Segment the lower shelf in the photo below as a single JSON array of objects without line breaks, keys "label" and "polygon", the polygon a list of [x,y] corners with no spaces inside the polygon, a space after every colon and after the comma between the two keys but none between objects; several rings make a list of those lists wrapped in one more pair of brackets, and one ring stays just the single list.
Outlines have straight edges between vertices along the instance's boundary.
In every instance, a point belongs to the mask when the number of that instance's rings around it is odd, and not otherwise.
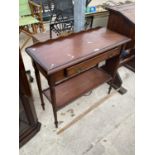
[{"label": "lower shelf", "polygon": [[[105,82],[107,82],[111,80],[112,78],[108,73],[103,70],[97,68],[93,68],[89,70],[74,77],[60,84],[55,86],[56,97],[56,101],[57,109],[58,110],[66,105],[70,102],[76,99],[84,94],[89,91],[95,88]],[[47,98],[51,103],[50,91],[49,88],[45,90],[43,90],[43,93]]]}]

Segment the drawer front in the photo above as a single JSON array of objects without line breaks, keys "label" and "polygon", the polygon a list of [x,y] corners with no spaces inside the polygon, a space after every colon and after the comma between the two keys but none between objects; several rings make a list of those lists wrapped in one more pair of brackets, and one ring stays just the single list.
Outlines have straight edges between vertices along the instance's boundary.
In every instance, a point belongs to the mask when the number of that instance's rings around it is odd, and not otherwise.
[{"label": "drawer front", "polygon": [[71,76],[75,74],[77,74],[84,71],[89,69],[95,66],[100,62],[104,60],[109,59],[119,54],[120,50],[120,47],[116,47],[118,48],[115,48],[111,50],[101,54],[97,56],[95,56],[95,57],[80,63],[66,69],[65,71],[65,75],[67,76]]},{"label": "drawer front", "polygon": [[55,82],[57,82],[63,80],[65,78],[64,74],[64,70],[60,70],[60,71],[53,74],[53,76],[55,80]]}]

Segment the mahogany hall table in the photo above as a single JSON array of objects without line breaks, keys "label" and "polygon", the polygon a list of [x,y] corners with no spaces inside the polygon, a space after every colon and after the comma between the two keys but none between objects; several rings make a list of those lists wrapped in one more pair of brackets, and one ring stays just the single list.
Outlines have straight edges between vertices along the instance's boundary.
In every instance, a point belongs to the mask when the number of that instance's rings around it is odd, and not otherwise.
[{"label": "mahogany hall table", "polygon": [[[120,58],[120,53],[125,47],[126,43],[131,40],[125,36],[119,34],[115,32],[109,30],[105,28],[97,28],[72,34],[66,37],[63,37],[38,43],[26,48],[26,52],[29,54],[32,59],[33,64],[35,71],[36,78],[40,96],[42,108],[45,109],[45,106],[43,98],[43,93],[52,104],[55,122],[55,126],[58,127],[57,114],[58,110],[87,92],[106,82],[112,81],[114,78],[119,64]],[[42,90],[39,72],[42,73],[48,82],[49,88]],[[105,65],[100,68],[98,64],[106,59]],[[111,89],[109,87],[109,94]]]}]

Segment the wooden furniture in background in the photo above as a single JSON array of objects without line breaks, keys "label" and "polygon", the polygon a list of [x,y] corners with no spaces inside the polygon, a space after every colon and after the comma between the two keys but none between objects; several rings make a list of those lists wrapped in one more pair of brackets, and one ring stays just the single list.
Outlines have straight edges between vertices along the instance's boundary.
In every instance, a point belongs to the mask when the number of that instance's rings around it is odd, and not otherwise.
[{"label": "wooden furniture in background", "polygon": [[33,101],[31,89],[26,75],[25,69],[22,58],[21,53],[19,53],[19,143],[20,147],[22,146],[36,134],[40,129],[41,124],[38,122],[34,106]]},{"label": "wooden furniture in background", "polygon": [[[110,7],[105,8],[108,10],[109,10],[110,15],[109,16],[108,24],[107,28],[111,30],[119,33],[131,38],[131,41],[128,43],[127,44],[124,50],[124,52],[122,52],[122,58],[119,66],[125,65],[128,68],[133,71],[135,71],[135,4],[133,3],[129,3],[131,4],[126,4],[118,6]],[[121,78],[117,72],[117,75],[113,84],[113,87],[117,89],[120,88],[120,93],[123,94],[126,92],[126,89],[121,86],[122,85],[122,81]]]},{"label": "wooden furniture in background", "polygon": [[[99,19],[103,21],[103,22],[100,21],[102,25],[102,27],[106,27],[107,22],[108,20],[109,12],[108,11],[104,9],[99,5],[100,6],[96,6],[96,12],[85,13],[86,27],[85,25],[86,29],[88,28],[92,28],[96,26],[94,26],[95,20],[95,19],[99,18]],[[97,9],[97,7],[99,7],[102,9]]]},{"label": "wooden furniture in background", "polygon": [[40,32],[44,32],[45,30],[44,26],[43,21],[42,9],[40,5],[37,4],[30,0],[29,1],[29,5],[31,10],[32,16],[36,18],[39,22],[37,25],[38,27],[36,28],[38,28]]},{"label": "wooden furniture in background", "polygon": [[[23,30],[27,32],[28,33],[37,33],[37,29],[39,28],[40,32],[43,32],[45,30],[44,27],[42,19],[42,13],[41,6],[29,0],[19,0],[19,24],[20,30]],[[32,31],[29,30],[31,29],[27,26],[31,26],[32,27]]]},{"label": "wooden furniture in background", "polygon": [[42,10],[42,15],[43,21],[50,21],[53,16],[54,10],[54,0],[32,0],[32,1],[41,6]]},{"label": "wooden furniture in background", "polygon": [[[22,50],[24,47],[28,42],[31,39],[32,35],[38,32],[38,29],[40,32],[44,32],[44,27],[42,19],[42,13],[41,6],[40,6],[33,2],[29,0],[19,0],[19,33],[23,32],[27,36],[28,36],[27,39],[23,41],[23,45],[20,41],[20,49]],[[29,76],[30,81],[33,82],[33,77],[31,76],[31,72],[29,69],[27,72]],[[24,39],[27,37],[25,37],[22,38]]]},{"label": "wooden furniture in background", "polygon": [[[98,28],[73,34],[66,37],[62,37],[55,39],[49,40],[45,42],[35,44],[30,47],[26,48],[26,52],[29,54],[33,61],[37,83],[41,100],[41,104],[43,109],[45,110],[45,106],[43,98],[43,93],[51,103],[53,107],[54,116],[55,122],[55,126],[58,127],[57,111],[72,101],[76,99],[87,92],[106,82],[113,81],[117,68],[119,64],[120,57],[120,53],[124,48],[125,45],[130,39],[117,33],[111,31],[104,28]],[[42,89],[39,72],[42,73],[47,80],[50,88]],[[98,67],[98,64],[106,59],[106,63],[103,67]],[[110,88],[109,91],[110,94]]]},{"label": "wooden furniture in background", "polygon": [[44,27],[42,20],[42,16],[41,7],[33,2],[32,1],[24,0],[20,0],[19,3],[19,33],[22,32],[26,34],[28,36],[29,36],[27,40],[26,40],[20,48],[22,50],[23,48],[31,37],[33,36],[31,35],[38,32],[38,28],[39,29],[41,33],[42,32],[45,30]]}]

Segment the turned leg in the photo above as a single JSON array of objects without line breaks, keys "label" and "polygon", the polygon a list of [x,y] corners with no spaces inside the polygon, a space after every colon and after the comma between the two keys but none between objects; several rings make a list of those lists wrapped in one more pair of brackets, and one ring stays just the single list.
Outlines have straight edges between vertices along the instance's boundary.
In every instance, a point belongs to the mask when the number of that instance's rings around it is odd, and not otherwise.
[{"label": "turned leg", "polygon": [[53,110],[54,118],[55,127],[58,128],[57,112],[56,101],[55,87],[54,84],[54,79],[51,78],[51,75],[48,79],[48,83],[50,88],[50,93]]},{"label": "turned leg", "polygon": [[43,98],[42,89],[40,76],[39,71],[37,68],[37,67],[33,61],[33,67],[34,65],[36,79],[38,88],[41,101],[41,105],[43,110],[45,110],[45,106]]}]

